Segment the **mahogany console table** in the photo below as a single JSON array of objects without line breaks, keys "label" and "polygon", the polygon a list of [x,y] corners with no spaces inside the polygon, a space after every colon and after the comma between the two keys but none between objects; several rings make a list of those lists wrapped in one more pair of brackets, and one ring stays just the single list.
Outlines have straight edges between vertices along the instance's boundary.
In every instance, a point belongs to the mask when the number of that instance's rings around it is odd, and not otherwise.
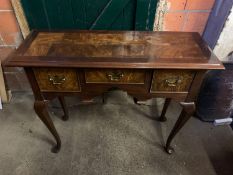
[{"label": "mahogany console table", "polygon": [[198,33],[176,32],[148,32],[126,31],[32,31],[18,49],[9,56],[4,65],[9,66],[24,67],[26,73],[31,85],[35,98],[34,108],[39,117],[53,135],[56,140],[56,146],[52,148],[52,152],[59,152],[61,145],[61,141],[47,110],[47,103],[54,98],[59,98],[64,112],[64,120],[68,120],[68,111],[63,96],[76,95],[83,99],[90,99],[105,92],[111,88],[118,88],[127,92],[136,99],[140,100],[144,100],[155,97],[161,97],[166,98],[162,113],[160,117],[160,121],[166,121],[165,113],[171,100],[179,102],[183,109],[167,140],[165,150],[171,154],[173,149],[170,146],[172,140],[177,133],[195,112],[195,101],[204,76],[207,70],[218,69],[224,69],[224,67],[202,39]]}]

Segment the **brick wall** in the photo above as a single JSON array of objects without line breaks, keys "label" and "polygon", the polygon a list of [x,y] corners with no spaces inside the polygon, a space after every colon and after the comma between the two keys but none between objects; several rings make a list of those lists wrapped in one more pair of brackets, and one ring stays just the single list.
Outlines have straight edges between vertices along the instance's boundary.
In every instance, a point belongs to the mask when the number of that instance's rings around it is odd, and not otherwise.
[{"label": "brick wall", "polygon": [[204,29],[215,0],[160,0],[160,6],[157,13],[160,14],[158,19],[156,19],[155,28],[155,30],[170,31],[193,31],[198,32],[201,34],[203,33]]},{"label": "brick wall", "polygon": [[[156,17],[155,26],[155,30],[174,31],[196,31],[202,33],[205,27],[210,12],[214,3],[214,0],[160,0],[160,4],[158,8]],[[10,0],[0,0],[0,59],[4,59],[8,53],[9,53],[16,47],[17,47],[22,40],[21,34],[11,5]],[[26,77],[22,68],[5,68],[4,71],[7,82],[6,83],[11,91],[27,91],[31,89],[27,81]]]},{"label": "brick wall", "polygon": [[[10,0],[0,0],[0,60],[4,60],[6,56],[20,44],[22,40],[22,36],[14,13],[11,4]],[[4,68],[4,73],[7,81],[6,83],[9,89],[13,91],[22,91],[29,90],[30,88],[24,72],[22,68]]]},{"label": "brick wall", "polygon": [[8,46],[14,47],[20,43],[22,39],[20,31],[11,5],[10,0],[0,0],[0,46]]}]

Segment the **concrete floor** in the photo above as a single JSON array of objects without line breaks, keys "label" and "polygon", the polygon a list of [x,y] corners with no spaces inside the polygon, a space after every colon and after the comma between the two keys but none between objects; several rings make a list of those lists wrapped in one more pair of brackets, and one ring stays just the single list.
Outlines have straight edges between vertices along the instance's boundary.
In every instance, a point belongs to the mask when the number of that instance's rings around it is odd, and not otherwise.
[{"label": "concrete floor", "polygon": [[76,99],[68,99],[70,114],[70,120],[64,123],[60,118],[62,112],[55,100],[50,107],[51,116],[60,135],[62,142],[62,146],[61,150],[57,155],[50,152],[51,145],[54,141],[51,135],[33,111],[33,97],[31,93],[15,93],[10,104],[4,105],[4,109],[0,112],[0,175],[113,175],[233,175],[233,132],[229,126],[223,126],[215,127],[209,123],[204,123],[193,117],[177,136],[173,143],[175,150],[174,155],[169,155],[164,152],[163,146],[168,135],[180,111],[179,105],[172,103],[168,110],[167,116],[169,120],[164,123],[160,123],[149,118],[155,118],[160,113],[163,101],[158,99],[155,106],[153,101],[146,103],[154,106],[133,104],[132,98],[128,97],[126,93],[116,91],[105,95],[106,104],[101,104],[101,99],[97,98],[95,104],[84,105],[76,102]]}]

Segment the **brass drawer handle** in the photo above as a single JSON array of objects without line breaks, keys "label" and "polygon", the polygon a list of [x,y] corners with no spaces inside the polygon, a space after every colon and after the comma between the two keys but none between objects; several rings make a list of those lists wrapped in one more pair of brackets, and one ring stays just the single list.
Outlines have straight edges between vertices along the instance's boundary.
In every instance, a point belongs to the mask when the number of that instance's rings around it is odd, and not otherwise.
[{"label": "brass drawer handle", "polygon": [[178,76],[179,77],[174,77],[166,79],[165,82],[167,86],[171,87],[175,87],[179,84],[182,83],[182,77]]},{"label": "brass drawer handle", "polygon": [[65,76],[61,76],[55,75],[53,76],[49,75],[49,81],[52,82],[53,85],[59,85],[63,84],[66,80]]},{"label": "brass drawer handle", "polygon": [[108,73],[107,76],[110,81],[120,81],[120,79],[125,75],[121,72],[110,72],[112,73]]}]

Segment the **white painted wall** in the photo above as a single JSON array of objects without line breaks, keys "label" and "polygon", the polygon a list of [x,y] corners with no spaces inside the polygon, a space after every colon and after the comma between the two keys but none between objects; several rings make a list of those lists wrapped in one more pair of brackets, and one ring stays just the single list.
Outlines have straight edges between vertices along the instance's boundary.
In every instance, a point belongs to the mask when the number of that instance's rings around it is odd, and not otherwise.
[{"label": "white painted wall", "polygon": [[227,19],[224,27],[222,32],[221,33],[216,45],[214,49],[214,53],[218,56],[219,59],[223,61],[227,61],[228,59],[227,55],[233,51],[233,7],[232,7],[231,11]]}]

